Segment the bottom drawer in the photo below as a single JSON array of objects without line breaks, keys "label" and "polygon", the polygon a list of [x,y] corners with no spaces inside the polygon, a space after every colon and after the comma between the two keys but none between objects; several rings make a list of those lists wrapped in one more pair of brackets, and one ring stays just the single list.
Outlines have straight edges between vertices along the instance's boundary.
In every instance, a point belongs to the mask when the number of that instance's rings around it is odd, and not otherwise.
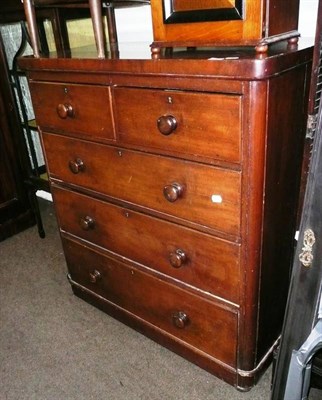
[{"label": "bottom drawer", "polygon": [[225,307],[200,297],[139,270],[132,266],[122,263],[68,239],[63,238],[63,244],[70,274],[72,280],[101,296],[125,310],[155,326],[199,351],[204,352],[211,356],[232,367],[236,367],[237,327],[237,313],[233,312]]}]

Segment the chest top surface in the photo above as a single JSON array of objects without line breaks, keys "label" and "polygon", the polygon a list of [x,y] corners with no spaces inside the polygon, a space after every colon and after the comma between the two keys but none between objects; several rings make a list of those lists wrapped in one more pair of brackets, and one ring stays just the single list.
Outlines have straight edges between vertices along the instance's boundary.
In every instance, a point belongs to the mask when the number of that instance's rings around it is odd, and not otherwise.
[{"label": "chest top surface", "polygon": [[184,48],[165,51],[157,58],[151,57],[149,43],[120,43],[117,53],[111,51],[104,60],[96,58],[96,48],[78,48],[71,51],[70,57],[60,58],[55,52],[39,58],[29,57],[24,57],[19,60],[20,68],[31,72],[38,71],[53,71],[96,74],[117,73],[128,73],[147,76],[156,74],[160,75],[201,76],[205,76],[238,80],[259,80],[268,78],[310,61],[312,57],[313,48],[310,42],[300,41],[299,45],[289,46],[285,43],[280,43],[270,47],[269,52],[264,54],[258,54],[251,48],[242,50],[237,48],[228,50],[223,48]]}]

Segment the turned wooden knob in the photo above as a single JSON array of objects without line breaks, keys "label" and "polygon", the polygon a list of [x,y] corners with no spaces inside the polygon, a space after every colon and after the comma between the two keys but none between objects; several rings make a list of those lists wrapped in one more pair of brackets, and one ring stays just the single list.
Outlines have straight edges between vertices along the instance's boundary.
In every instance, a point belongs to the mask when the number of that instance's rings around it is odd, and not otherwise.
[{"label": "turned wooden knob", "polygon": [[95,270],[89,273],[89,279],[91,283],[95,283],[99,280],[101,279],[101,273],[97,270],[95,268]]},{"label": "turned wooden knob", "polygon": [[173,323],[176,327],[182,329],[186,327],[189,322],[189,319],[186,313],[185,313],[181,311],[174,313],[172,317]]},{"label": "turned wooden knob", "polygon": [[187,260],[187,257],[184,251],[180,249],[176,249],[175,252],[169,254],[169,259],[171,266],[175,268],[179,268],[183,265],[184,265]]},{"label": "turned wooden knob", "polygon": [[82,218],[81,217],[80,222],[81,228],[86,231],[93,229],[95,224],[94,219],[89,216],[86,216]]},{"label": "turned wooden knob", "polygon": [[73,118],[74,116],[74,111],[72,105],[68,104],[64,104],[60,103],[62,104],[58,104],[57,109],[57,113],[60,118],[64,119],[68,118],[66,117]]},{"label": "turned wooden knob", "polygon": [[163,190],[164,197],[170,202],[174,202],[179,198],[180,198],[184,190],[184,186],[178,183],[173,183],[169,185],[166,185]]},{"label": "turned wooden knob", "polygon": [[166,115],[158,118],[157,122],[157,126],[161,134],[166,135],[166,136],[171,134],[177,127],[177,122],[174,116],[170,115]]},{"label": "turned wooden knob", "polygon": [[77,160],[70,160],[69,163],[69,168],[72,173],[77,174],[82,171],[84,171],[85,167],[84,162],[79,158],[75,159]]}]

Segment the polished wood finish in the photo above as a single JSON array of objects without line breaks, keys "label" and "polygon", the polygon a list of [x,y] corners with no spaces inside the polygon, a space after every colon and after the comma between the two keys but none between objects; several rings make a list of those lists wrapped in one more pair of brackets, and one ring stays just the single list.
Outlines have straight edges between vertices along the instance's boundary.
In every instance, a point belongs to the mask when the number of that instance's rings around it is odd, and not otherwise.
[{"label": "polished wood finish", "polygon": [[[300,34],[298,33],[299,0],[293,0],[286,2],[275,0],[263,1],[265,0],[248,1],[240,0],[241,5],[236,8],[243,13],[239,18],[229,17],[229,9],[225,8],[218,15],[218,20],[208,21],[209,10],[204,10],[205,21],[198,17],[192,22],[188,20],[171,23],[165,21],[164,13],[166,8],[161,0],[151,0],[151,5],[154,39],[151,48],[152,54],[158,57],[162,47],[167,47],[224,46],[255,46],[258,53],[267,53],[268,45],[283,40],[288,40],[290,44],[296,43]],[[35,1],[29,0],[23,0],[24,8],[30,32],[31,42],[35,57],[39,57],[41,52],[37,30],[35,7],[57,6],[76,7],[83,7],[85,3],[89,7],[97,50],[97,58],[103,58],[107,55],[102,22],[102,0],[72,0],[68,1],[40,0]],[[113,3],[122,5],[122,0],[114,0],[107,8],[107,17],[111,52],[117,52],[117,34]],[[123,2],[127,6],[131,6],[144,3],[144,1],[136,0]],[[173,0],[162,0],[167,3]],[[195,10],[192,15],[198,11]],[[228,16],[224,15],[228,12]]]},{"label": "polished wood finish", "polygon": [[33,1],[29,0],[23,0],[24,10],[27,17],[28,24],[31,44],[34,52],[35,57],[40,57],[40,46],[39,37],[37,32],[37,28],[36,17],[34,8],[33,3]]},{"label": "polished wood finish", "polygon": [[298,26],[299,4],[299,0],[284,1],[276,0],[263,1],[265,0],[242,1],[242,7],[241,5],[242,15],[240,18],[230,17],[230,9],[223,8],[217,19],[211,21],[207,20],[209,16],[209,10],[205,10],[204,19],[197,19],[194,22],[184,21],[169,23],[165,20],[164,15],[165,9],[164,2],[171,2],[171,0],[151,0],[154,41],[152,45],[152,52],[159,52],[161,47],[204,46],[255,46],[258,52],[266,52],[269,44],[282,40],[291,40],[299,36],[297,30]]},{"label": "polished wood finish", "polygon": [[[133,268],[130,264],[126,264],[74,243],[63,238],[63,244],[66,250],[71,278],[85,288],[102,296],[108,301],[134,315],[157,327],[167,336],[171,335],[188,346],[194,347],[216,359],[219,359],[228,366],[236,365],[237,329],[237,313],[230,311],[228,307],[215,301],[211,302],[170,283],[161,280],[141,270]],[[93,282],[92,276],[97,270],[102,278]],[[93,268],[93,259],[95,259],[95,267]],[[204,340],[211,337],[213,340]]]},{"label": "polished wood finish", "polygon": [[[42,52],[37,31],[36,11],[37,7],[41,10],[47,9],[52,10],[55,16],[53,20],[54,24],[54,33],[56,41],[59,45],[58,34],[67,48],[58,46],[57,51],[64,56],[70,53],[68,34],[66,26],[63,22],[65,10],[74,10],[74,15],[76,10],[89,9],[89,17],[91,17],[98,58],[104,58],[107,54],[107,44],[105,38],[103,26],[102,16],[106,14],[109,46],[110,53],[114,55],[118,55],[118,49],[116,23],[114,9],[118,7],[129,7],[148,4],[150,0],[115,0],[106,3],[101,0],[21,0],[24,6],[24,10],[30,33],[31,44],[33,49],[34,56],[38,58]],[[81,18],[85,15],[81,13]],[[101,9],[104,5],[104,11]]]},{"label": "polished wood finish", "polygon": [[[38,117],[38,124],[52,130],[66,132],[75,132],[84,135],[99,138],[114,139],[114,131],[112,117],[110,107],[110,88],[103,86],[76,85],[56,83],[52,84],[40,82],[30,84],[31,89],[35,94],[33,98],[33,104],[35,112]],[[34,90],[33,85],[37,86]]]},{"label": "polished wood finish", "polygon": [[[241,176],[240,172],[167,157],[161,158],[156,155],[102,145],[51,134],[43,133],[43,141],[47,159],[49,172],[52,177],[79,186],[88,191],[97,192],[112,199],[121,199],[125,202],[142,208],[149,209],[155,214],[165,213],[167,218],[173,220],[180,220],[182,224],[193,226],[199,225],[199,229],[212,230],[239,237],[241,213]],[[77,160],[78,156],[84,163],[83,172],[76,174],[70,172],[69,165],[70,161]],[[212,196],[220,196],[218,203]],[[55,148],[55,153],[49,150]]]},{"label": "polished wood finish", "polygon": [[[190,229],[180,225],[134,211],[128,208],[122,207],[69,191],[53,185],[52,190],[56,207],[56,212],[62,231],[107,249],[112,253],[119,254],[139,264],[148,265],[157,271],[216,296],[224,297],[230,301],[237,303],[239,298],[240,266],[239,268],[240,245]],[[92,220],[92,229],[83,229],[83,218]],[[146,238],[145,243],[145,251],[142,251],[142,238]],[[153,240],[147,240],[153,236],[155,231],[159,233]]]},{"label": "polished wood finish", "polygon": [[[72,287],[75,294],[124,322],[242,390],[252,387],[268,364],[280,333],[286,299],[296,223],[297,204],[305,130],[309,74],[311,66],[312,48],[291,49],[280,44],[270,47],[268,54],[260,56],[254,52],[214,52],[196,49],[169,54],[158,60],[150,58],[148,45],[146,59],[138,55],[137,59],[122,57],[100,60],[87,58],[23,58],[19,65],[27,70],[47,164]],[[57,104],[70,104],[75,112],[74,117],[59,118]],[[55,87],[62,94],[65,86],[78,93],[67,100],[55,95]],[[87,116],[78,124],[83,108]]]},{"label": "polished wood finish", "polygon": [[[139,145],[148,145],[157,149],[167,148],[182,154],[186,158],[189,153],[206,157],[211,160],[219,158],[226,161],[239,162],[241,155],[241,133],[242,129],[241,116],[241,98],[239,94],[229,96],[217,93],[204,93],[180,91],[167,92],[163,90],[150,90],[119,88],[115,88],[114,96],[116,107],[116,124],[120,139],[124,143]],[[151,118],[146,118],[144,106],[148,102]],[[206,112],[210,107],[213,111],[212,113]],[[208,147],[204,143],[208,141]]]}]

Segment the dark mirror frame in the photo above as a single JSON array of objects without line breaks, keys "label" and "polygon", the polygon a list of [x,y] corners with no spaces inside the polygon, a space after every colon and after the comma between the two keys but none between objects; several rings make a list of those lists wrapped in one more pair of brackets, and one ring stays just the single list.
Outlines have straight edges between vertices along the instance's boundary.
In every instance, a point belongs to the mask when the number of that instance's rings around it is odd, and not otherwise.
[{"label": "dark mirror frame", "polygon": [[163,9],[164,23],[167,24],[188,23],[193,22],[225,21],[226,20],[243,20],[243,0],[235,0],[235,6],[230,8],[202,9],[182,11],[175,11],[173,5],[173,0],[162,0],[163,5]]}]

